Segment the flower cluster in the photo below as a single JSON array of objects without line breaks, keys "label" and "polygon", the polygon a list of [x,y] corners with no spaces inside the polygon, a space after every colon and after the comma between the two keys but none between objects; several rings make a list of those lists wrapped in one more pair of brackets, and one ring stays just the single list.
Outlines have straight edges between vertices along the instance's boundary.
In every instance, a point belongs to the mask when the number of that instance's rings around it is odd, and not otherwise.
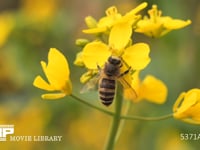
[{"label": "flower cluster", "polygon": [[[121,68],[121,71],[125,70],[130,67],[133,73],[130,73],[124,76],[125,80],[130,83],[130,87],[124,87],[124,98],[132,100],[135,102],[144,99],[160,104],[165,102],[167,94],[167,89],[165,85],[162,81],[157,79],[153,75],[149,75],[143,80],[145,81],[140,81],[139,74],[140,71],[147,67],[151,60],[149,55],[150,51],[150,46],[146,43],[134,43],[134,32],[138,32],[139,29],[143,30],[138,24],[143,20],[141,15],[139,14],[147,5],[146,1],[124,15],[120,14],[115,6],[110,7],[106,11],[106,16],[102,17],[98,22],[91,16],[86,17],[85,21],[88,27],[89,28],[82,31],[87,34],[94,34],[97,38],[90,42],[85,39],[80,39],[76,42],[83,47],[82,51],[78,53],[76,59],[74,63],[79,66],[87,68],[88,70],[81,78],[81,82],[84,83],[88,81],[92,76],[98,72],[97,65],[103,67],[109,56],[113,55],[120,57],[123,61],[124,67]],[[136,91],[137,97],[132,93],[130,88],[134,89]]]},{"label": "flower cluster", "polygon": [[158,10],[156,5],[154,5],[151,7],[153,8],[148,11],[149,17],[149,19],[147,16],[143,16],[145,17],[137,23],[137,27],[135,31],[141,33],[143,33],[148,36],[153,37],[160,37],[164,35],[173,30],[179,29],[184,27],[192,23],[191,22],[190,20],[185,21],[178,19],[174,19],[168,16],[161,16],[162,14],[163,13],[159,10]]},{"label": "flower cluster", "polygon": [[[91,41],[87,39],[77,39],[76,44],[83,49],[78,53],[74,62],[75,65],[86,68],[88,71],[81,76],[80,80],[84,85],[95,75],[99,72],[99,67],[103,68],[109,57],[114,56],[120,58],[123,64],[120,69],[121,73],[128,69],[130,71],[122,77],[130,86],[124,86],[124,98],[136,102],[140,101],[144,99],[157,104],[162,104],[166,101],[167,93],[167,87],[162,81],[151,75],[147,75],[142,81],[140,78],[140,72],[147,67],[151,60],[149,55],[150,51],[150,46],[146,43],[141,42],[136,44],[134,41],[134,33],[136,32],[141,33],[150,37],[160,37],[168,33],[173,30],[182,28],[190,24],[190,20],[185,21],[178,19],[173,19],[168,16],[162,16],[161,10],[158,10],[156,5],[152,5],[152,9],[148,10],[149,17],[146,16],[142,17],[139,13],[147,7],[146,1],[125,14],[120,14],[115,6],[110,7],[105,11],[106,15],[99,19],[99,22],[91,16],[86,17],[85,21],[88,28],[83,30],[84,33],[94,35],[95,38]],[[42,94],[42,99],[56,99],[61,98],[72,93],[72,88],[71,81],[69,77],[70,73],[67,60],[64,55],[55,48],[51,48],[48,57],[48,65],[43,60],[41,63],[42,68],[47,78],[48,82],[44,81],[42,77],[38,75],[35,79],[33,83],[34,86],[47,91],[58,91],[58,93]],[[200,89],[195,88],[180,94],[173,107],[173,117],[189,123],[200,124]],[[134,89],[134,93],[133,95],[132,89]]]}]

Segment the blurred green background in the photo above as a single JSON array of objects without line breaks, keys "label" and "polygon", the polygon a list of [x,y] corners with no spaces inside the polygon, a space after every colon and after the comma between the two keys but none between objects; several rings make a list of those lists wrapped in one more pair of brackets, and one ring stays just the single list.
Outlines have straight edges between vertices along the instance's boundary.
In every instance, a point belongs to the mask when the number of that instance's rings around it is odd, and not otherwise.
[{"label": "blurred green background", "polygon": [[[82,104],[69,97],[53,101],[42,100],[39,96],[45,92],[32,86],[32,83],[36,75],[43,74],[40,64],[41,59],[47,61],[48,48],[53,47],[57,48],[64,53],[69,62],[71,71],[71,79],[73,83],[73,90],[78,96],[82,86],[79,81],[80,76],[87,70],[72,65],[76,55],[81,49],[75,45],[76,38],[87,37],[80,31],[85,28],[84,17],[91,15],[98,19],[104,15],[105,9],[112,5],[116,5],[119,11],[123,14],[135,7],[143,1],[135,0],[86,0],[82,1],[76,0],[1,0],[0,3],[0,124],[15,124],[15,135],[59,135],[63,137],[61,142],[0,142],[0,149],[11,150],[13,149],[20,150],[46,149],[51,150],[57,149],[74,150],[101,150],[106,140],[111,118],[100,112]],[[152,61],[148,67],[142,72],[142,76],[148,74],[152,74],[164,81],[168,87],[169,91],[167,102],[163,105],[156,105],[144,101],[133,105],[131,109],[132,114],[147,116],[158,116],[170,113],[173,105],[180,92],[200,87],[200,15],[200,2],[197,0],[149,0],[148,10],[152,4],[157,4],[159,9],[162,9],[163,15],[185,20],[192,19],[192,24],[185,28],[177,31],[173,31],[161,38],[157,39],[151,39],[139,34],[135,34],[134,42],[147,42],[151,48],[151,55]],[[200,127],[184,123],[180,121],[172,119],[156,122],[132,121],[126,121],[122,133],[116,146],[116,150],[197,150],[200,146],[200,140],[193,140],[181,141],[180,133],[193,133],[200,134]],[[99,106],[102,106],[97,100],[97,94],[94,92],[80,96]],[[147,12],[146,8],[143,13]]]}]

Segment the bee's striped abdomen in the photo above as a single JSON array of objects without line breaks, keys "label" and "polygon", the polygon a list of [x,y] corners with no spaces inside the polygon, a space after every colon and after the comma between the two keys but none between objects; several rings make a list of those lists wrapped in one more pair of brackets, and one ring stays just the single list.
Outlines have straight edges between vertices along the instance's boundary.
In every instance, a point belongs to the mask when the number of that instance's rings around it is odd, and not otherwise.
[{"label": "bee's striped abdomen", "polygon": [[107,78],[102,78],[99,84],[99,96],[101,100],[104,105],[109,106],[112,102],[114,98],[115,92],[115,82],[117,82],[113,79]]}]

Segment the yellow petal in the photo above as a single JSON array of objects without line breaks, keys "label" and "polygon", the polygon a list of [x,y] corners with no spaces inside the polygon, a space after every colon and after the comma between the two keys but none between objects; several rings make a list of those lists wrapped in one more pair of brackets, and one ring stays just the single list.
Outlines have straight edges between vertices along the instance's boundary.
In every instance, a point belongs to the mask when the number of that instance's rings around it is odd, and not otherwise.
[{"label": "yellow petal", "polygon": [[148,3],[146,2],[144,2],[142,3],[135,8],[131,10],[131,11],[126,14],[127,15],[134,15],[138,13],[140,11],[147,7]]},{"label": "yellow petal", "polygon": [[8,13],[1,13],[0,18],[0,34],[1,32],[0,37],[0,47],[5,43],[11,32],[14,26],[14,20],[13,15],[12,15]]},{"label": "yellow petal", "polygon": [[107,27],[97,27],[99,28],[94,28],[82,30],[83,33],[90,34],[96,34],[101,33],[107,31]]},{"label": "yellow petal", "polygon": [[65,83],[65,85],[61,91],[65,93],[65,95],[70,95],[72,92],[72,85],[71,80],[67,80]]},{"label": "yellow petal", "polygon": [[193,124],[200,125],[200,120],[194,120],[191,118],[185,118],[181,119],[181,120],[187,123]]},{"label": "yellow petal", "polygon": [[64,93],[53,93],[49,94],[43,94],[42,97],[43,99],[54,100],[65,97],[67,95]]},{"label": "yellow petal", "polygon": [[182,94],[179,96],[174,105],[174,112],[175,110],[174,116],[177,118],[181,118],[187,115],[188,114],[184,112],[186,112],[190,109],[190,114],[192,110],[193,112],[194,110],[189,108],[193,107],[192,106],[197,103],[198,99],[198,93],[200,90],[196,89],[193,89],[184,94],[184,96],[183,98]]},{"label": "yellow petal", "polygon": [[154,76],[149,75],[147,76],[146,76],[141,85],[140,90],[140,97],[141,97],[149,101],[154,103],[161,104],[165,102],[166,101],[167,93],[167,88],[165,84],[160,80],[154,77]]},{"label": "yellow petal", "polygon": [[124,48],[125,48],[125,47],[129,41],[132,33],[132,29],[131,25],[125,22],[123,23],[121,23],[114,25],[112,29],[111,30],[109,38],[109,46],[113,49],[120,50]]},{"label": "yellow petal", "polygon": [[122,57],[125,62],[130,66],[131,66],[131,68],[135,70],[139,70],[143,69],[149,64],[150,60],[149,54],[150,50],[149,46],[147,44],[143,43],[137,43],[132,46],[128,47],[125,51]]},{"label": "yellow petal", "polygon": [[163,26],[162,22],[152,22],[152,21],[148,19],[143,19],[145,20],[140,20],[137,24],[137,29],[136,27],[135,32],[143,33],[144,34],[150,37],[160,37],[160,34],[164,31],[166,30],[163,30]]},{"label": "yellow petal", "polygon": [[34,81],[33,84],[35,87],[49,91],[51,91],[56,90],[44,80],[43,80],[41,76],[37,76]]},{"label": "yellow petal", "polygon": [[181,106],[180,105],[184,98],[186,93],[184,92],[182,92],[177,99],[173,106],[173,112],[175,112],[179,109],[177,108]]},{"label": "yellow petal", "polygon": [[130,80],[131,86],[136,92],[137,93],[137,97],[139,97],[140,93],[139,92],[141,81],[139,77],[140,72],[141,71],[137,70],[132,74],[131,82]]},{"label": "yellow petal", "polygon": [[69,70],[68,63],[66,59],[63,54],[56,49],[55,48],[51,48],[48,55],[48,65],[46,65],[46,63],[42,61],[41,64],[44,72],[50,84],[55,87],[56,90],[60,90],[61,89],[65,86],[65,81],[69,80]]},{"label": "yellow petal", "polygon": [[[174,30],[175,29],[179,29],[184,27],[192,23],[191,22],[190,20],[185,21],[178,19],[166,19],[166,21],[164,23],[164,27],[168,29]],[[165,17],[161,18],[164,19],[165,19]]]},{"label": "yellow petal", "polygon": [[83,61],[85,65],[88,69],[97,69],[97,65],[102,66],[104,65],[108,58],[111,54],[107,45],[101,42],[95,42],[97,41],[93,42],[92,42],[86,45],[83,50],[82,57]]},{"label": "yellow petal", "polygon": [[[191,118],[196,121],[200,122],[200,102],[196,102],[188,111],[189,114],[190,112],[189,118]],[[199,100],[200,100],[200,99],[196,98]]]}]

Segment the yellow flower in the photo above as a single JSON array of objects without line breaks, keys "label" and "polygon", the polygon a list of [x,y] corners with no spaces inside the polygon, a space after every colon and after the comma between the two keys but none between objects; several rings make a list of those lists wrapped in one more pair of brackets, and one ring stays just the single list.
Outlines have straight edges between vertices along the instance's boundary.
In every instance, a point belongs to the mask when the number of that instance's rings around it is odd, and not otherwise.
[{"label": "yellow flower", "polygon": [[41,65],[44,72],[48,80],[48,83],[44,80],[42,78],[39,74],[35,79],[33,83],[34,86],[41,89],[49,91],[60,91],[56,93],[43,94],[42,97],[44,99],[56,99],[61,98],[67,95],[70,95],[72,91],[72,87],[71,82],[69,77],[70,73],[67,60],[66,59],[63,54],[56,49],[55,48],[51,48],[48,55],[48,64],[47,64],[43,61],[41,61]]},{"label": "yellow flower", "polygon": [[140,17],[141,16],[137,15],[136,14],[147,6],[147,3],[145,2],[141,4],[134,9],[129,12],[123,16],[119,13],[118,12],[117,8],[114,6],[109,7],[106,11],[106,16],[101,18],[97,23],[96,20],[90,16],[85,19],[87,26],[88,24],[89,29],[86,29],[82,31],[85,33],[90,34],[94,34],[101,33],[105,32],[105,33],[111,29],[111,27],[115,26],[115,25],[127,22],[129,23],[129,27],[132,28],[132,25],[136,22],[137,22]]},{"label": "yellow flower", "polygon": [[[107,60],[109,56],[114,55],[117,50],[116,51],[111,49],[109,49],[109,46],[102,42],[98,41],[94,41],[86,45],[83,50],[81,58],[86,68],[91,69],[97,69],[97,65],[102,66],[104,65]],[[135,70],[139,70],[143,69],[148,65],[150,61],[149,54],[150,50],[148,45],[144,43],[138,43],[126,48],[123,52],[124,52],[122,56],[121,56],[128,66]],[[75,60],[75,62],[77,61],[79,60]]]},{"label": "yellow flower", "polygon": [[57,8],[57,1],[55,0],[33,0],[35,1],[29,0],[22,0],[22,8],[21,8],[25,15],[27,15],[27,18],[32,20],[35,21],[45,21],[49,19],[54,15]]},{"label": "yellow flower", "polygon": [[[128,47],[124,49],[125,45],[125,40],[118,40],[121,38],[113,38],[112,43],[113,41],[113,43],[112,47],[100,41],[94,41],[89,43],[83,48],[82,52],[78,53],[75,62],[74,60],[74,65],[83,66],[90,70],[89,71],[82,75],[81,80],[82,84],[88,81],[93,75],[97,73],[98,70],[97,65],[101,67],[103,67],[107,61],[109,57],[109,56],[114,55],[121,57],[126,64],[127,66],[125,67],[130,67],[134,70],[141,70],[145,68],[150,62],[151,59],[150,59],[149,55],[150,49],[148,45],[144,43],[137,43]],[[113,49],[113,47],[117,47],[122,49]],[[125,36],[121,36],[122,39]],[[128,43],[128,37],[126,42]],[[120,42],[122,42],[121,46]]]},{"label": "yellow flower", "polygon": [[4,13],[5,14],[1,14],[0,17],[0,47],[5,43],[7,39],[10,34],[10,33],[12,30],[14,26],[14,19],[10,14]]},{"label": "yellow flower", "polygon": [[174,118],[179,119],[188,123],[196,124],[200,124],[200,89],[192,89],[187,92],[184,92],[180,94],[175,103],[173,107],[173,109],[174,115],[173,113]]},{"label": "yellow flower", "polygon": [[151,37],[160,37],[164,35],[173,30],[182,28],[192,23],[191,22],[190,20],[185,21],[178,19],[172,19],[171,17],[167,16],[162,16],[161,17],[162,13],[161,11],[157,9],[157,5],[153,5],[152,7],[153,8],[148,11],[149,17],[149,19],[146,15],[143,20],[141,20],[137,23],[137,27],[135,30],[135,32],[143,33],[144,34]]},{"label": "yellow flower", "polygon": [[[109,36],[108,41],[108,45],[101,41],[94,41],[86,44],[82,51],[78,54],[74,63],[79,66],[85,66],[87,69],[92,70],[97,70],[97,65],[102,66],[105,64],[109,56],[114,55],[122,58],[126,62],[128,66],[132,67],[133,70],[143,69],[147,66],[150,61],[149,55],[150,49],[148,45],[144,43],[139,43],[132,45],[130,44],[132,32],[132,25],[138,20],[138,16],[136,14],[147,6],[146,1],[134,9],[127,13],[123,16],[117,12],[117,8],[113,6],[107,9],[106,12],[107,16],[102,18],[97,24],[97,28],[93,28],[83,31],[89,33],[96,33],[104,28],[106,29],[112,27]],[[95,22],[93,18],[87,16],[87,20],[91,21],[88,26],[93,27],[95,26]],[[84,81],[88,79],[88,73],[86,77],[84,74],[83,79]],[[91,73],[89,70],[89,74]]]},{"label": "yellow flower", "polygon": [[167,93],[167,88],[165,84],[160,80],[151,75],[146,76],[144,80],[143,79],[142,83],[139,77],[139,71],[137,71],[133,74],[132,78],[129,78],[128,80],[131,85],[131,86],[135,91],[137,95],[137,97],[136,97],[129,92],[131,90],[129,89],[125,89],[124,94],[125,94],[125,98],[128,99],[132,100],[135,102],[137,102],[143,99],[157,104],[161,104],[165,102],[166,101]]}]

